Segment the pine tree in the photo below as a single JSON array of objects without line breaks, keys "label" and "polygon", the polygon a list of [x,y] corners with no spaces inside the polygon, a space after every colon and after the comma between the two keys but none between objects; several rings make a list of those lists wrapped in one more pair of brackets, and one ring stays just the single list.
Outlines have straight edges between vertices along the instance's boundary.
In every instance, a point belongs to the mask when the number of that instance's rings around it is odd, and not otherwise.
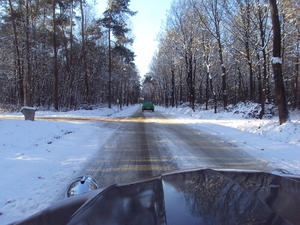
[{"label": "pine tree", "polygon": [[109,67],[108,96],[108,107],[111,108],[112,98],[112,90],[111,92],[112,87],[111,82],[112,84],[112,62],[111,39],[111,31],[116,40],[115,43],[115,47],[118,48],[123,49],[126,44],[132,44],[133,40],[127,37],[127,35],[130,30],[127,23],[128,16],[133,16],[137,13],[132,11],[129,8],[129,4],[130,0],[108,0],[108,7],[104,13],[103,12],[104,18],[100,21],[108,30],[109,55]]}]

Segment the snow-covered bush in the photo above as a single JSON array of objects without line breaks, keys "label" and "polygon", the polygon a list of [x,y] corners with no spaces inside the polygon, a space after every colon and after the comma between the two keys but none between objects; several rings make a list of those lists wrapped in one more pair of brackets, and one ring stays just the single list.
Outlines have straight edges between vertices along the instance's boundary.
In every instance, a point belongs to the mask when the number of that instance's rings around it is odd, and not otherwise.
[{"label": "snow-covered bush", "polygon": [[[241,102],[235,105],[230,105],[227,107],[227,111],[229,112],[233,112],[233,114],[239,114],[241,117],[246,118],[259,118],[259,117],[261,110],[262,109],[260,104],[251,102],[250,101],[242,102]],[[265,104],[265,111],[264,118],[270,118],[275,115],[277,115],[277,108],[275,105],[269,104]]]}]

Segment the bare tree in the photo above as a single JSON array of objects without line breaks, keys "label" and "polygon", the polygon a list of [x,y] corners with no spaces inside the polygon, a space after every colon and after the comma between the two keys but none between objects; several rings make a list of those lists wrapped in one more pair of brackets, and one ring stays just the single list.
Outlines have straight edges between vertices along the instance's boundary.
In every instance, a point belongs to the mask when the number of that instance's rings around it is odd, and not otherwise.
[{"label": "bare tree", "polygon": [[202,4],[199,4],[198,2],[190,0],[199,18],[206,29],[215,39],[217,41],[219,58],[219,63],[221,70],[222,89],[223,101],[223,105],[226,109],[228,102],[227,79],[227,70],[224,59],[224,46],[222,40],[223,37],[222,32],[222,25],[221,23],[223,19],[224,10],[227,5],[226,0],[222,0],[202,1]]},{"label": "bare tree", "polygon": [[275,86],[277,105],[278,105],[279,119],[280,124],[281,124],[285,123],[288,119],[288,111],[286,101],[285,91],[282,73],[281,47],[281,34],[279,18],[277,5],[276,0],[269,0],[270,4],[271,15],[273,27],[273,55],[272,62],[274,74]]}]

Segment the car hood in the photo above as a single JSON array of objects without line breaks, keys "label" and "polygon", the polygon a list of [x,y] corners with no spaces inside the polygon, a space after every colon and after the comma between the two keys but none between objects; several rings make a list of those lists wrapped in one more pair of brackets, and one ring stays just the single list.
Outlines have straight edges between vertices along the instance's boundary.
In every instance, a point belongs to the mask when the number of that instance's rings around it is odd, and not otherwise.
[{"label": "car hood", "polygon": [[298,176],[275,174],[253,171],[215,170],[209,169],[196,169],[164,174],[147,180],[121,185],[113,185],[103,190],[97,190],[66,199],[24,220],[14,224],[108,224],[157,224],[162,225],[175,224],[300,224],[300,184]]}]

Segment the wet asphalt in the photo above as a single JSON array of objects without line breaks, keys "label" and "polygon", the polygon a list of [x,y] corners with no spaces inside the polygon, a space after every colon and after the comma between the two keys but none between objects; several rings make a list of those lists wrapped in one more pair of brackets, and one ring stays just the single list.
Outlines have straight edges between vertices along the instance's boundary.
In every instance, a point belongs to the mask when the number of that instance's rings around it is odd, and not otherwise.
[{"label": "wet asphalt", "polygon": [[143,112],[139,109],[132,117],[115,119],[108,121],[96,120],[99,126],[107,126],[114,127],[116,130],[99,149],[92,159],[90,160],[78,175],[84,174],[93,176],[97,181],[101,189],[107,187],[113,184],[123,184],[142,180],[154,177],[163,173],[187,169],[200,168],[252,169],[251,170],[269,171],[270,168],[262,161],[251,156],[241,152],[238,146],[223,140],[213,134],[203,131],[196,130],[184,124],[176,122],[176,120],[164,117],[160,112]]}]

